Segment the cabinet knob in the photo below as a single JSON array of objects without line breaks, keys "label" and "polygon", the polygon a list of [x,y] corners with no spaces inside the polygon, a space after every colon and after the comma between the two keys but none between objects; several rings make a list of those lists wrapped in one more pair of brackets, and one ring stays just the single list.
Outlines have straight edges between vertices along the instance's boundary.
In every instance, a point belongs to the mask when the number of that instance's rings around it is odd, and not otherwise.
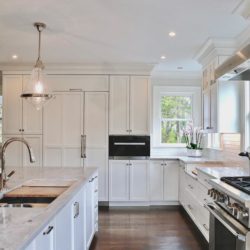
[{"label": "cabinet knob", "polygon": [[23,129],[19,129],[19,132],[23,131],[21,130]]}]

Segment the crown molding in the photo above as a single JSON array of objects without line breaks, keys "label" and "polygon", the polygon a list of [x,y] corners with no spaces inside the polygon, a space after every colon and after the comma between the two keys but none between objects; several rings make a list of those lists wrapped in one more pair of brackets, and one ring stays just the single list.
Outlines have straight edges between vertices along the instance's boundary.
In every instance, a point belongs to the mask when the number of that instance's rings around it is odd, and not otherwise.
[{"label": "crown molding", "polygon": [[210,62],[217,56],[229,56],[233,54],[235,50],[236,44],[235,39],[225,39],[213,38],[209,38],[200,48],[195,55],[194,58],[196,60],[204,67]]},{"label": "crown molding", "polygon": [[[131,63],[121,64],[116,64],[46,64],[45,71],[49,74],[125,74],[134,75],[132,74],[139,75],[150,75],[155,65],[155,64]],[[33,67],[33,64],[23,64],[19,65],[9,64],[0,64],[0,70],[5,74],[18,73],[30,73]]]},{"label": "crown molding", "polygon": [[250,18],[250,0],[241,0],[237,5],[232,12],[232,14],[236,14],[241,15],[244,19],[249,20]]},{"label": "crown molding", "polygon": [[157,81],[174,81],[182,82],[189,81],[199,81],[200,83],[202,76],[201,71],[154,71],[153,73],[152,71],[151,79],[153,79]]}]

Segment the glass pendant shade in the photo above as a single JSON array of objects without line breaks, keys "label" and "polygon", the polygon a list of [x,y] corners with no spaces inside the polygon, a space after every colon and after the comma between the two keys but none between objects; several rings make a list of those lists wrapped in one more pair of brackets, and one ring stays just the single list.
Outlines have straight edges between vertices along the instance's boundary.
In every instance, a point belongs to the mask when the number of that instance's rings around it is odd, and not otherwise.
[{"label": "glass pendant shade", "polygon": [[39,34],[38,55],[38,57],[35,65],[32,71],[31,77],[30,80],[24,88],[23,92],[21,96],[21,97],[25,99],[29,102],[38,110],[42,108],[53,96],[51,93],[50,89],[48,87],[45,82],[44,75],[44,66],[41,60],[40,54],[41,46],[41,33],[44,28],[47,26],[43,23],[33,23],[36,28]]},{"label": "glass pendant shade", "polygon": [[53,97],[49,88],[45,83],[44,78],[45,75],[43,70],[41,67],[37,67],[35,66],[32,71],[31,77],[29,82],[24,87],[23,93],[20,97],[24,98],[30,103],[38,110],[39,110]]}]

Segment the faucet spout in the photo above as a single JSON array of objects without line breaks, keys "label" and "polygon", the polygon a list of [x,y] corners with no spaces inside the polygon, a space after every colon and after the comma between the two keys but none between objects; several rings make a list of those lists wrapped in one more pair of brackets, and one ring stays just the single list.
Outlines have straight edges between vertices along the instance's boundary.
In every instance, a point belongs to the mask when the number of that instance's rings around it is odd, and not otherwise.
[{"label": "faucet spout", "polygon": [[0,185],[1,191],[4,187],[6,178],[5,165],[5,153],[7,146],[13,142],[17,141],[18,142],[22,142],[27,148],[28,149],[30,162],[33,163],[35,162],[35,157],[32,149],[29,144],[25,139],[17,137],[14,137],[7,140],[2,144],[2,148],[0,153],[1,165],[1,172]]}]

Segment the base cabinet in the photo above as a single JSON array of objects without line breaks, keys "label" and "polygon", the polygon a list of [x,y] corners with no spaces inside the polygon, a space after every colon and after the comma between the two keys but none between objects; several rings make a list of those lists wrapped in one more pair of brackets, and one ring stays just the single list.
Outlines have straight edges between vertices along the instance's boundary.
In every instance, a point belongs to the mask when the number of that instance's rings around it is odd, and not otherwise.
[{"label": "base cabinet", "polygon": [[207,196],[208,188],[202,184],[201,180],[192,176],[184,169],[189,167],[187,166],[181,165],[179,172],[179,176],[180,180],[179,185],[179,194],[180,202],[183,207],[189,215],[204,236],[208,242],[209,238],[209,214],[208,210],[203,205],[211,199]]},{"label": "base cabinet", "polygon": [[151,160],[153,161],[150,161],[150,201],[152,202],[157,201],[178,202],[179,198],[179,162],[177,161],[155,160]]},{"label": "base cabinet", "polygon": [[119,202],[124,201],[149,201],[149,160],[110,160],[109,165],[109,201],[117,201]]},{"label": "base cabinet", "polygon": [[88,181],[73,198],[44,228],[37,236],[24,250],[85,250],[89,249],[91,243],[95,233],[98,229],[98,213],[97,215],[98,207],[97,209],[98,201],[98,174],[92,176]]},{"label": "base cabinet", "polygon": [[35,240],[35,244],[34,245],[36,250],[52,250],[56,249],[55,240],[55,220],[52,220],[42,231],[36,238]]}]

